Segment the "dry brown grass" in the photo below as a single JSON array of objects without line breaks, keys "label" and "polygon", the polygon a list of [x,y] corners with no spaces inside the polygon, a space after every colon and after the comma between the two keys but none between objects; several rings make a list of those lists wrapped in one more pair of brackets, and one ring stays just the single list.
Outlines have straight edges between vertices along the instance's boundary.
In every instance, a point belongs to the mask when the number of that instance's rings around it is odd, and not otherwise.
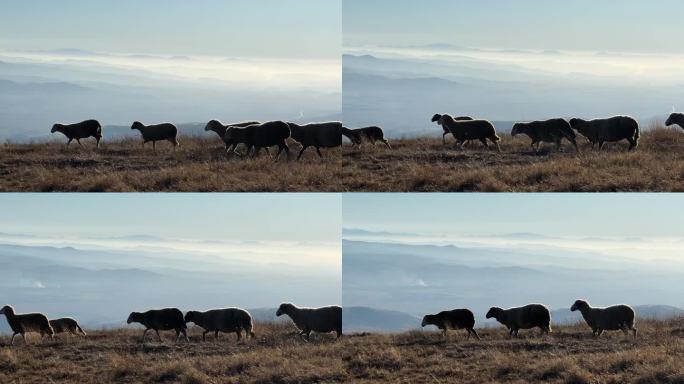
[{"label": "dry brown grass", "polygon": [[161,333],[166,342],[140,343],[141,330],[91,331],[86,339],[60,336],[57,341],[41,343],[34,337],[30,345],[7,346],[8,337],[0,340],[0,383],[73,383],[96,382],[151,383],[325,383],[345,382],[366,383],[481,383],[485,382],[516,383],[542,382],[551,383],[684,383],[684,365],[680,363],[684,352],[684,319],[668,321],[638,322],[639,335],[637,339],[623,337],[621,332],[608,333],[598,339],[593,338],[585,325],[556,327],[551,336],[540,337],[538,330],[521,331],[521,339],[509,339],[504,329],[480,329],[481,341],[465,339],[465,332],[453,330],[448,341],[443,340],[441,333],[416,331],[393,335],[371,334],[354,334],[335,341],[334,335],[317,335],[309,344],[296,336],[291,325],[257,324],[258,338],[236,345],[234,335],[222,336],[219,342],[202,342],[199,330],[191,329],[191,343],[172,341],[173,332]]},{"label": "dry brown grass", "polygon": [[557,383],[684,383],[684,364],[680,363],[684,352],[684,319],[679,321],[638,323],[640,334],[636,340],[623,337],[622,332],[606,334],[599,339],[594,339],[586,325],[557,327],[551,336],[540,337],[538,330],[521,332],[521,339],[509,339],[504,329],[486,329],[478,330],[482,337],[481,341],[466,339],[464,331],[454,331],[446,343],[440,333],[417,331],[394,335],[353,335],[345,339],[341,358],[347,371],[356,383],[398,382],[407,383],[527,383],[534,382]]},{"label": "dry brown grass", "polygon": [[235,335],[221,335],[218,343],[209,337],[207,342],[201,342],[201,332],[197,329],[190,329],[191,342],[173,342],[174,332],[160,332],[165,341],[161,344],[149,336],[145,344],[140,343],[142,330],[91,331],[87,338],[60,336],[54,341],[39,342],[35,335],[27,347],[20,342],[13,347],[6,346],[10,338],[3,338],[0,342],[0,383],[193,383],[311,383],[344,382],[348,377],[341,359],[337,357],[340,353],[334,334],[312,336],[312,341],[307,343],[295,334],[293,326],[277,324],[256,324],[257,338],[236,345]]},{"label": "dry brown grass", "polygon": [[[0,191],[182,191],[186,192],[237,191],[294,191],[342,191],[339,181],[341,170],[341,149],[322,150],[324,158],[320,160],[313,149],[309,148],[300,161],[293,161],[301,146],[291,143],[292,161],[286,162],[284,157],[276,163],[263,153],[255,160],[226,155],[224,148],[216,137],[198,138],[180,137],[181,146],[175,152],[168,142],[158,143],[155,154],[149,142],[143,152],[139,140],[130,139],[103,143],[99,150],[95,150],[93,140],[84,140],[84,149],[74,143],[68,149],[60,142],[37,144],[5,144],[0,147]],[[275,155],[273,147],[270,152]]]},{"label": "dry brown grass", "polygon": [[446,146],[442,144],[441,138],[422,138],[391,141],[393,149],[389,150],[381,146],[362,146],[359,150],[346,145],[343,149],[342,161],[344,186],[346,191],[412,191],[423,192],[478,191],[496,192],[503,191],[556,191],[579,192],[630,191],[684,191],[684,132],[679,128],[668,128],[656,127],[642,133],[638,150],[630,153],[625,152],[628,143],[608,143],[602,152],[592,151],[585,138],[579,137],[581,153],[577,154],[565,140],[562,152],[556,152],[554,144],[544,144],[539,154],[535,154],[529,147],[530,139],[520,136],[513,138],[508,135],[502,135],[502,153],[484,149],[479,142],[462,151],[455,149],[453,138],[448,139]]}]

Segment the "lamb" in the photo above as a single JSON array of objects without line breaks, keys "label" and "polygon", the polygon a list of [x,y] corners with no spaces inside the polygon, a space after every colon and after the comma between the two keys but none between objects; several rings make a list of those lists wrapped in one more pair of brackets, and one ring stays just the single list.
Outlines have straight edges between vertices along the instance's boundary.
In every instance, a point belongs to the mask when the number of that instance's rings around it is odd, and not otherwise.
[{"label": "lamb", "polygon": [[682,128],[684,129],[684,114],[680,113],[671,113],[666,122],[666,126],[678,125]]},{"label": "lamb", "polygon": [[230,153],[233,149],[229,148],[229,143],[225,142],[225,134],[228,127],[245,127],[251,125],[256,125],[261,123],[257,121],[248,121],[233,123],[227,125],[223,125],[220,121],[216,120],[210,120],[205,127],[205,131],[212,131],[216,133],[226,145],[226,150]]},{"label": "lamb", "polygon": [[630,329],[636,339],[637,331],[635,327],[635,312],[630,306],[624,305],[618,305],[602,308],[593,308],[586,300],[576,300],[571,307],[571,311],[575,311],[579,310],[587,324],[592,330],[594,336],[598,337],[602,334],[604,330],[622,330],[626,337]]},{"label": "lamb", "polygon": [[6,305],[0,310],[0,314],[5,314],[8,323],[13,332],[10,345],[14,345],[14,339],[17,334],[20,334],[26,345],[26,333],[33,332],[39,332],[43,338],[46,334],[52,339],[54,335],[54,332],[48,320],[47,316],[41,313],[34,313],[16,314],[10,305]]},{"label": "lamb", "polygon": [[633,118],[626,116],[617,116],[605,119],[585,120],[577,118],[573,118],[569,122],[572,128],[587,138],[592,143],[592,149],[597,142],[598,144],[598,149],[601,150],[605,142],[617,142],[626,139],[630,145],[627,151],[630,151],[638,146],[638,142],[640,134],[638,122]]},{"label": "lamb", "polygon": [[[455,117],[454,120],[459,121],[465,121],[474,120],[474,119],[468,116],[458,116],[460,117]],[[438,124],[439,126],[439,119],[443,116],[440,114],[436,114],[432,117],[431,121]],[[443,130],[443,144],[446,144],[445,136],[451,132],[446,127],[442,126]]]},{"label": "lamb", "polygon": [[160,341],[162,341],[158,331],[161,330],[176,330],[176,341],[179,341],[181,333],[188,342],[187,331],[186,333],[187,327],[182,312],[176,308],[163,308],[165,309],[153,310],[149,310],[145,312],[132,312],[127,319],[127,324],[130,324],[134,322],[139,323],[145,326],[145,330],[142,337],[142,341],[144,342],[146,334],[150,329],[155,331]]},{"label": "lamb", "polygon": [[456,139],[457,141],[457,145],[462,149],[467,140],[480,140],[488,149],[487,139],[489,139],[495,146],[500,153],[500,148],[498,142],[500,139],[496,134],[494,126],[488,120],[466,120],[458,121],[449,115],[445,114],[439,118],[438,123],[449,130]]},{"label": "lamb", "polygon": [[308,341],[312,332],[323,333],[336,332],[338,339],[342,334],[342,308],[339,306],[330,306],[315,308],[300,308],[290,303],[282,303],[279,307],[276,313],[278,317],[285,314],[289,316],[300,331],[299,336],[305,336]]},{"label": "lamb", "polygon": [[538,153],[541,142],[552,142],[556,143],[556,148],[560,150],[562,138],[564,138],[571,142],[579,153],[579,149],[576,142],[576,135],[567,121],[563,119],[557,118],[544,121],[536,121],[525,123],[515,123],[510,134],[514,137],[520,134],[524,134],[531,138],[531,145],[534,151]]},{"label": "lamb", "polygon": [[63,333],[70,333],[70,334],[86,336],[86,334],[83,330],[79,325],[75,319],[66,317],[68,318],[61,318],[49,320],[50,325],[56,334]]},{"label": "lamb", "polygon": [[51,133],[59,132],[63,134],[68,138],[67,147],[68,147],[72,140],[76,140],[81,147],[82,145],[79,139],[83,138],[94,137],[96,140],[96,148],[99,148],[99,143],[102,138],[102,128],[99,121],[90,119],[92,120],[86,120],[79,123],[66,125],[57,123],[52,126]]},{"label": "lamb", "polygon": [[252,149],[255,148],[254,156],[257,156],[261,149],[276,145],[280,148],[276,156],[276,162],[284,149],[289,160],[289,149],[285,140],[290,136],[290,126],[286,123],[282,121],[271,121],[261,124],[250,125],[242,128],[238,127],[228,127],[224,139],[227,145],[233,145],[233,152],[236,153],[235,148],[237,144],[244,143],[247,147],[246,155],[249,155]]},{"label": "lamb", "polygon": [[392,149],[387,139],[384,138],[384,134],[382,128],[375,126],[361,128],[355,129],[351,129],[351,136],[348,136],[354,145],[360,145],[364,139],[370,141],[374,146],[376,141],[382,142],[390,149]]},{"label": "lamb", "polygon": [[547,334],[552,332],[551,327],[551,317],[548,308],[540,304],[529,304],[522,307],[504,309],[497,307],[490,308],[486,315],[486,319],[494,318],[500,323],[509,329],[509,336],[518,336],[519,329],[528,329],[538,327],[542,330],[542,334]]},{"label": "lamb", "polygon": [[288,123],[291,131],[291,137],[302,145],[302,147],[297,158],[298,161],[306,149],[311,146],[315,148],[320,158],[323,158],[319,148],[332,148],[342,146],[342,126],[340,122],[326,122],[324,123],[312,123],[304,125],[300,125],[293,123]]},{"label": "lamb", "polygon": [[237,335],[237,341],[241,341],[241,334],[243,329],[246,333],[246,337],[254,338],[252,318],[248,312],[239,308],[227,308],[225,309],[215,309],[204,312],[194,311],[187,312],[184,319],[186,323],[191,322],[199,326],[204,329],[202,337],[203,341],[206,341],[206,334],[213,331],[215,334],[215,339],[218,339],[219,332],[235,332]]},{"label": "lamb", "polygon": [[143,149],[146,142],[153,141],[153,150],[156,151],[156,141],[169,140],[176,148],[179,144],[177,139],[178,131],[175,125],[167,123],[146,126],[136,120],[131,126],[131,130],[138,130],[142,133],[143,141],[142,145]]},{"label": "lamb", "polygon": [[443,331],[445,339],[447,336],[448,329],[466,329],[468,333],[468,340],[473,334],[477,339],[481,339],[474,329],[475,319],[473,313],[467,309],[455,309],[448,311],[443,311],[433,315],[431,314],[424,316],[422,322],[421,326],[424,327],[427,325],[434,325]]}]

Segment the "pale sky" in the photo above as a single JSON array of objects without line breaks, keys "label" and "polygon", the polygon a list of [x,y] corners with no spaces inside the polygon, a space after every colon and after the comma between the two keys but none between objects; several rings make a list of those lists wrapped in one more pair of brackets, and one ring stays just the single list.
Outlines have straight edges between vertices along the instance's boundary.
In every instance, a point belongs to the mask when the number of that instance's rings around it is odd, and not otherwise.
[{"label": "pale sky", "polygon": [[101,52],[148,54],[273,58],[306,58],[339,59],[341,35],[341,0],[198,0],[194,1],[176,0],[59,0],[24,0],[12,2],[3,1],[0,10],[0,49],[51,50],[67,48]]},{"label": "pale sky", "polygon": [[235,194],[151,193],[129,194],[42,194],[18,193],[0,195],[0,210],[2,217],[0,232],[15,234],[38,234],[70,236],[118,236],[143,235],[184,239],[226,241],[230,240],[255,241],[323,242],[333,244],[340,243],[341,214],[341,197],[334,194]]},{"label": "pale sky", "polygon": [[343,0],[343,29],[345,45],[375,45],[404,46],[430,44],[451,44],[459,46],[500,49],[519,49],[683,53],[684,28],[676,17],[684,12],[684,2],[673,0],[575,0],[571,1],[549,0],[488,0],[482,1],[460,0]]},{"label": "pale sky", "polygon": [[596,194],[561,194],[557,193],[507,194],[477,194],[344,194],[343,199],[343,227],[416,234],[491,234],[500,235],[521,232],[529,232],[550,236],[582,236],[593,237],[618,236],[622,237],[639,236],[684,236],[684,229],[681,224],[681,219],[684,215],[684,197],[680,194],[614,194],[610,193]]}]

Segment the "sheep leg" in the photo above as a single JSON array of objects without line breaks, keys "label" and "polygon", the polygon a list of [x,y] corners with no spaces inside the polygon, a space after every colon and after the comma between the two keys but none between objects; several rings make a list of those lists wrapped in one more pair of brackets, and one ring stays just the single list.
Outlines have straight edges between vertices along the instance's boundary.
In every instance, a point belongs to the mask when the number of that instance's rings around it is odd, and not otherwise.
[{"label": "sheep leg", "polygon": [[336,330],[336,338],[340,338],[342,335],[342,331],[340,330]]},{"label": "sheep leg", "polygon": [[319,158],[321,158],[322,160],[323,157],[319,148],[320,147],[316,147],[316,150],[319,156]]},{"label": "sheep leg", "polygon": [[628,149],[628,151],[630,151],[637,147],[637,142],[632,138],[628,138],[630,145]]},{"label": "sheep leg", "polygon": [[153,152],[156,152],[156,141],[153,141]]},{"label": "sheep leg", "polygon": [[218,330],[215,330],[215,337],[214,341],[216,342],[217,340],[218,342],[219,332]]},{"label": "sheep leg", "polygon": [[489,148],[487,142],[485,138],[484,138],[480,139],[480,140],[487,149]]},{"label": "sheep leg", "polygon": [[96,138],[96,148],[99,148],[100,139],[98,138]]},{"label": "sheep leg", "polygon": [[444,131],[446,132],[443,132],[443,145],[447,144],[446,143],[446,139],[445,138],[448,133],[449,132]]},{"label": "sheep leg", "polygon": [[164,342],[163,341],[158,331],[158,330],[155,329],[155,333],[156,333],[158,337],[160,342]]},{"label": "sheep leg", "polygon": [[76,138],[78,139],[76,139],[78,144],[79,144],[80,147],[83,147],[82,142],[81,144],[80,139]]},{"label": "sheep leg", "polygon": [[25,345],[27,344],[25,333],[21,333],[22,338]]},{"label": "sheep leg", "polygon": [[604,330],[602,329],[598,329],[597,336],[598,337],[600,337],[602,334]]},{"label": "sheep leg", "polygon": [[69,146],[69,145],[73,139],[69,139],[66,145],[67,149]]},{"label": "sheep leg", "polygon": [[481,340],[480,336],[477,333],[474,329],[475,328],[470,328],[469,331],[471,333],[479,340]]},{"label": "sheep leg", "polygon": [[386,145],[388,149],[391,149],[391,147],[387,139],[383,139],[384,144]]},{"label": "sheep leg", "polygon": [[142,337],[142,342],[144,343],[146,335],[146,334],[149,330],[150,329],[145,329],[145,330]]},{"label": "sheep leg", "polygon": [[189,343],[189,337],[188,339],[187,333],[185,329],[181,329],[181,332],[184,337],[187,343],[188,341]]},{"label": "sheep leg", "polygon": [[[304,145],[306,146],[303,146],[299,153],[297,157],[297,160],[301,160],[300,159],[303,153],[308,147],[308,145]],[[280,151],[279,152],[280,154]]]},{"label": "sheep leg", "polygon": [[240,341],[242,337],[241,336],[241,332],[238,328],[235,332],[237,336],[237,338],[236,342],[239,342]]},{"label": "sheep leg", "polygon": [[202,341],[205,342],[206,342],[206,334],[210,331],[205,330],[202,335]]},{"label": "sheep leg", "polygon": [[18,333],[14,333],[11,338],[10,343],[10,345],[14,345],[14,339],[17,334]]},{"label": "sheep leg", "polygon": [[601,151],[604,145],[604,141],[599,141],[598,150],[599,151]]}]

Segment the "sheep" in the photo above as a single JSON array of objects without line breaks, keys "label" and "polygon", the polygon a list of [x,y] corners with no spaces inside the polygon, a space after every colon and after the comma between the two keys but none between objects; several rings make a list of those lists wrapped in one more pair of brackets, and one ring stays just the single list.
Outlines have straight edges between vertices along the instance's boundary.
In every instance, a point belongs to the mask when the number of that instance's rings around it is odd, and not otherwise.
[{"label": "sheep", "polygon": [[480,140],[488,149],[487,138],[495,145],[496,149],[500,152],[500,148],[498,142],[500,139],[496,134],[494,126],[488,120],[464,120],[458,121],[449,115],[445,114],[439,118],[438,123],[449,130],[456,139],[457,141],[457,145],[462,149],[467,140]]},{"label": "sheep", "polygon": [[297,158],[298,161],[306,149],[311,146],[315,148],[320,158],[323,158],[319,148],[332,148],[342,146],[342,126],[340,122],[325,122],[323,123],[312,123],[304,125],[300,125],[293,123],[288,123],[291,131],[291,137],[302,145],[302,149],[300,151]]},{"label": "sheep", "polygon": [[252,318],[248,312],[239,308],[228,308],[224,309],[215,309],[204,312],[194,311],[187,312],[184,319],[186,323],[191,322],[199,326],[204,329],[201,340],[206,341],[206,334],[210,332],[215,332],[215,339],[218,339],[219,332],[235,332],[237,335],[237,341],[241,341],[241,334],[243,329],[246,333],[246,337],[254,338]]},{"label": "sheep", "polygon": [[473,313],[467,309],[455,309],[448,311],[443,311],[436,314],[431,314],[424,316],[421,325],[423,328],[427,325],[434,325],[441,329],[445,338],[447,338],[448,329],[466,329],[468,333],[467,339],[469,339],[472,333],[479,341],[480,337],[474,329],[475,319]]},{"label": "sheep", "polygon": [[225,142],[225,134],[228,127],[245,127],[251,125],[256,125],[261,123],[257,121],[248,121],[233,123],[227,125],[223,125],[220,121],[216,120],[209,121],[205,127],[205,131],[212,131],[216,133],[221,139],[225,143],[226,149],[229,153],[233,150],[229,148],[229,143]]},{"label": "sheep", "polygon": [[187,327],[182,312],[176,308],[163,308],[165,309],[153,310],[149,310],[145,312],[132,312],[127,319],[127,324],[130,324],[134,322],[139,323],[145,326],[145,330],[142,337],[142,341],[144,342],[146,334],[150,329],[155,331],[160,341],[162,341],[158,331],[161,330],[176,330],[176,341],[179,341],[181,333],[188,342],[187,332],[186,331]]},{"label": "sheep", "polygon": [[363,139],[367,140],[371,142],[371,144],[375,145],[376,141],[381,141],[390,149],[392,149],[387,139],[384,138],[384,134],[382,128],[375,126],[368,127],[348,130],[352,132],[350,136],[348,136],[354,145],[359,146],[362,142]]},{"label": "sheep", "polygon": [[144,126],[140,121],[136,121],[131,125],[131,130],[138,130],[141,132],[143,140],[142,144],[143,148],[146,142],[153,141],[153,149],[156,153],[156,141],[169,140],[176,148],[179,144],[177,139],[178,131],[175,125],[168,123]]},{"label": "sheep", "polygon": [[538,327],[542,330],[542,334],[547,334],[552,332],[551,327],[551,317],[548,308],[540,304],[529,304],[522,307],[504,309],[497,307],[491,307],[486,315],[486,319],[494,318],[500,323],[509,329],[509,336],[513,336],[517,337],[519,329],[528,329]]},{"label": "sheep", "polygon": [[282,121],[272,121],[261,124],[250,125],[246,127],[228,127],[223,140],[229,145],[233,145],[233,153],[237,153],[235,150],[236,145],[243,142],[247,147],[246,155],[249,155],[252,149],[255,148],[254,156],[257,156],[261,149],[271,146],[277,145],[279,149],[275,159],[277,161],[282,151],[285,151],[289,160],[289,149],[285,140],[290,136],[290,126],[286,123]]},{"label": "sheep", "polygon": [[279,317],[284,314],[289,316],[300,331],[299,336],[305,336],[308,341],[312,332],[323,333],[336,332],[338,339],[342,334],[342,308],[339,306],[330,306],[315,308],[300,308],[290,303],[282,303],[279,307],[275,315]]},{"label": "sheep", "polygon": [[[468,116],[458,116],[460,117],[455,117],[454,120],[459,121],[467,121],[474,120],[474,119]],[[439,123],[439,119],[443,116],[440,114],[434,114],[431,120],[434,123],[438,123],[438,125],[442,125],[440,124]],[[443,144],[446,144],[445,136],[451,132],[444,126],[442,126],[443,130]]]},{"label": "sheep", "polygon": [[598,144],[598,149],[601,150],[605,142],[616,142],[625,139],[629,142],[628,152],[637,147],[640,134],[639,126],[637,121],[631,117],[627,116],[617,116],[605,119],[585,120],[577,118],[573,118],[569,122],[572,128],[587,138],[592,143],[592,149],[597,142]]},{"label": "sheep", "polygon": [[682,128],[684,129],[684,114],[680,113],[671,113],[666,122],[666,126],[678,125]]},{"label": "sheep", "polygon": [[554,142],[556,145],[556,149],[560,149],[562,139],[565,138],[572,143],[577,151],[580,152],[576,142],[576,135],[567,121],[563,119],[557,118],[544,121],[536,121],[525,123],[515,123],[510,134],[514,137],[520,134],[524,134],[531,138],[531,145],[534,151],[538,153],[541,142]]},{"label": "sheep", "polygon": [[67,147],[68,147],[72,140],[76,140],[81,147],[82,145],[79,139],[83,138],[94,137],[96,140],[96,148],[99,148],[99,144],[102,137],[102,128],[99,122],[96,120],[90,119],[92,120],[86,120],[79,123],[65,125],[57,123],[52,126],[51,133],[59,132],[63,134],[68,138]]},{"label": "sheep", "polygon": [[86,336],[86,334],[83,330],[79,325],[75,319],[66,317],[68,318],[61,318],[49,320],[50,325],[56,334],[63,333],[70,333],[70,334]]},{"label": "sheep", "polygon": [[622,330],[626,337],[630,329],[636,339],[637,331],[635,327],[635,312],[629,305],[618,305],[602,308],[593,308],[586,300],[576,300],[571,307],[572,312],[579,310],[587,324],[592,330],[594,336],[598,337],[602,334],[604,330]]},{"label": "sheep", "polygon": [[47,316],[41,313],[34,313],[16,314],[10,305],[6,305],[0,309],[0,314],[4,314],[13,333],[11,338],[10,345],[14,345],[14,339],[17,334],[20,334],[26,345],[26,333],[31,332],[39,332],[42,339],[46,335],[53,339],[54,337],[54,332],[48,320]]}]

